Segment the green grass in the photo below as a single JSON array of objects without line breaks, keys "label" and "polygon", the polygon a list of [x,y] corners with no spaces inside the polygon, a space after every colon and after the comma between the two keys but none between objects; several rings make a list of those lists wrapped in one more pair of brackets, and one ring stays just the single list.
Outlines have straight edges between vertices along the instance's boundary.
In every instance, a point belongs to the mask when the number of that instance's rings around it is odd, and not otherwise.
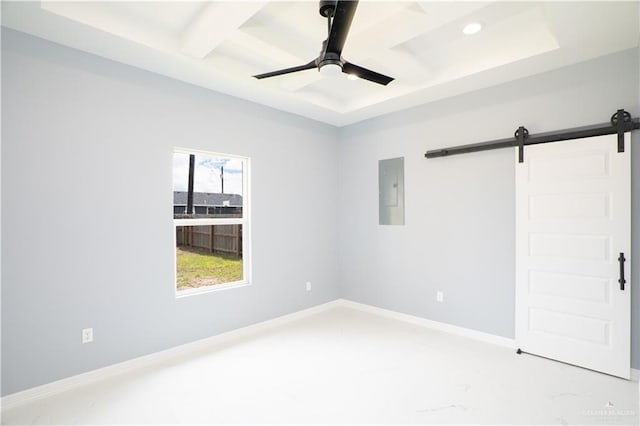
[{"label": "green grass", "polygon": [[243,274],[243,270],[242,259],[235,256],[226,255],[218,253],[210,253],[206,251],[189,248],[177,247],[177,287],[179,290],[220,284],[242,280]]}]

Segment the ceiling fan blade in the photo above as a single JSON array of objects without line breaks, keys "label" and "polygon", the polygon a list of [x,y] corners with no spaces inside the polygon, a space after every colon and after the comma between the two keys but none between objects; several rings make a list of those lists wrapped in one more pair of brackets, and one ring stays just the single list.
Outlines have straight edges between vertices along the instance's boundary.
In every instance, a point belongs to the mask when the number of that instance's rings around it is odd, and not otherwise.
[{"label": "ceiling fan blade", "polygon": [[310,69],[317,68],[316,61],[314,60],[304,65],[283,69],[266,73],[253,76],[257,79],[262,79],[290,73],[306,70]]},{"label": "ceiling fan blade", "polygon": [[353,64],[345,61],[342,71],[347,74],[354,75],[360,78],[380,84],[385,86],[395,79],[390,77],[359,66]]},{"label": "ceiling fan blade", "polygon": [[339,56],[342,51],[358,4],[358,0],[339,0],[336,5],[329,35],[327,41],[325,52],[335,53]]}]

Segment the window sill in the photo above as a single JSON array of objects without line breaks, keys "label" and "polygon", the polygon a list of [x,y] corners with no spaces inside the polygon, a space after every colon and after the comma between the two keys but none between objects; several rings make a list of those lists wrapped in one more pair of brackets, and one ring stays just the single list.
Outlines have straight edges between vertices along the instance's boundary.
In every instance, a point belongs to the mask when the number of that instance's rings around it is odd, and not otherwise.
[{"label": "window sill", "polygon": [[238,281],[224,284],[220,284],[209,286],[191,289],[181,290],[176,290],[176,299],[180,299],[183,298],[202,294],[215,292],[248,286],[251,284],[247,281]]}]

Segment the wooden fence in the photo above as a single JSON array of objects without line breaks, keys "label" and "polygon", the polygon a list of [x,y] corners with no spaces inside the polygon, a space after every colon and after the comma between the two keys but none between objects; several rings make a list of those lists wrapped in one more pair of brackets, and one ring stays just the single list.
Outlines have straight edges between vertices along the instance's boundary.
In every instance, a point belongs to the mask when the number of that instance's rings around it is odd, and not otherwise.
[{"label": "wooden fence", "polygon": [[238,257],[242,257],[242,225],[236,224],[232,225],[216,225],[194,226],[176,226],[176,240],[178,246],[198,248],[206,250],[212,253],[222,253],[234,255]]}]

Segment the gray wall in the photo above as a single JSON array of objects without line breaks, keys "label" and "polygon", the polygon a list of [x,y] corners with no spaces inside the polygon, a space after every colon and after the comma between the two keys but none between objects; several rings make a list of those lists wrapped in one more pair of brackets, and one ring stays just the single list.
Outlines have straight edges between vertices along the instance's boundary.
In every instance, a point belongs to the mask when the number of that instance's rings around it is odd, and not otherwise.
[{"label": "gray wall", "polygon": [[[533,133],[606,121],[619,106],[639,115],[638,49],[338,129],[218,94],[4,29],[2,35],[2,395],[7,394],[288,313],[341,297],[507,337],[514,335],[514,157],[509,149],[434,160],[423,159],[426,149],[503,138],[523,123]],[[174,146],[247,155],[252,158],[253,280],[252,286],[179,299],[174,298],[171,202],[171,153]],[[406,227],[377,225],[377,161],[405,156]],[[633,265],[640,265],[640,149],[633,150]],[[640,369],[640,342],[637,326],[633,331],[633,366]],[[95,343],[80,345],[80,329],[94,326]],[[640,324],[640,291],[633,291],[633,324]],[[445,304],[435,303],[435,290],[445,291]],[[640,274],[634,272],[631,286],[638,288]],[[304,281],[313,281],[313,292],[306,293]]]},{"label": "gray wall", "polygon": [[[336,209],[338,181],[336,128],[218,94],[4,29],[2,45],[2,320],[2,391],[3,395],[313,306],[339,297],[337,285],[337,216]],[[173,293],[172,152],[174,146],[250,156],[252,163],[252,196],[253,286],[176,299]],[[94,344],[80,344],[81,328],[94,327]],[[305,291],[305,280],[314,283],[312,292]]]},{"label": "gray wall", "polygon": [[[531,134],[604,122],[621,106],[638,116],[638,50],[633,49],[596,60],[370,120],[348,127],[341,132],[340,159],[340,203],[341,207],[340,274],[345,298],[401,312],[511,338],[514,334],[514,164],[514,151],[507,149],[428,160],[423,157],[426,150],[509,137],[519,125],[525,125]],[[406,226],[378,226],[377,169],[378,159],[405,156],[405,208]],[[633,297],[632,366],[640,368],[640,218],[640,132],[633,132],[633,235],[632,262],[636,271],[632,276]],[[444,303],[436,303],[436,290],[444,291]]]}]

